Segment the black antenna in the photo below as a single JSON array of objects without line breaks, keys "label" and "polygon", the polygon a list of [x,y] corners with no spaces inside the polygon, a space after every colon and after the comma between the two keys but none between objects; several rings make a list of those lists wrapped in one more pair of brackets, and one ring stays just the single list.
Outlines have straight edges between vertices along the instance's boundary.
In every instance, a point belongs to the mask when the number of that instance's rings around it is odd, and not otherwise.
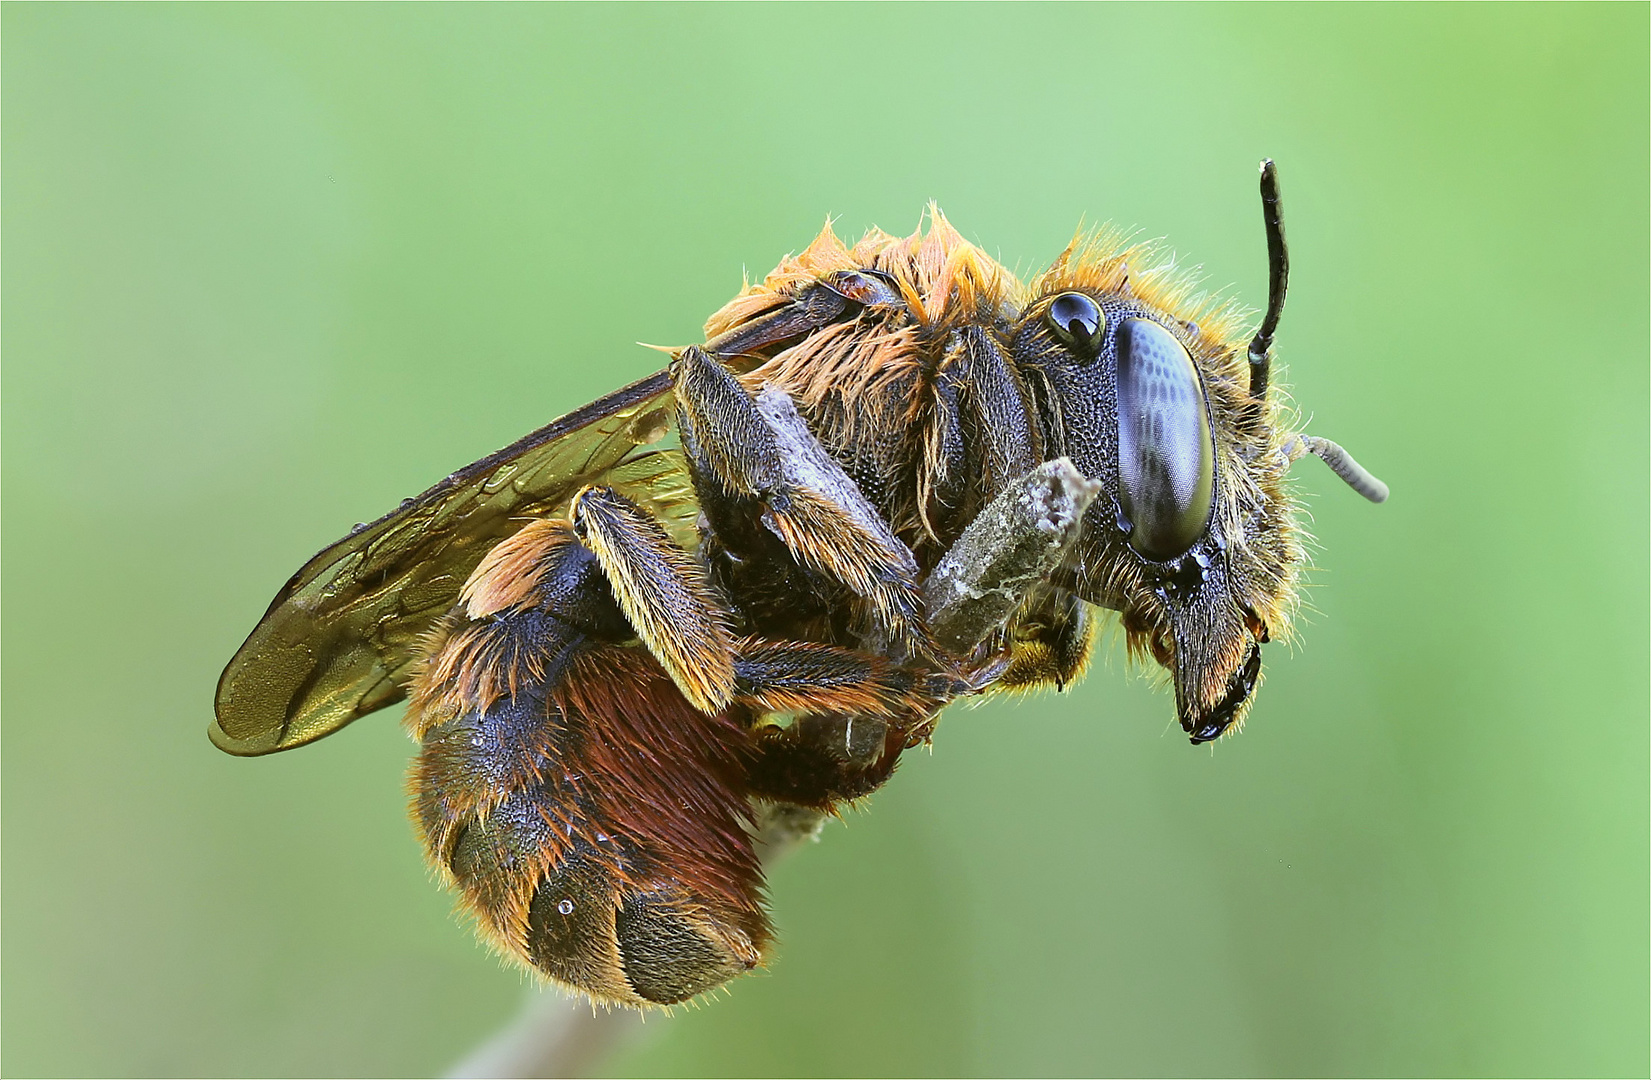
[{"label": "black antenna", "polygon": [[1250,344],[1248,354],[1250,369],[1250,396],[1258,402],[1264,401],[1268,389],[1270,370],[1270,349],[1284,305],[1289,273],[1289,261],[1283,226],[1281,201],[1276,167],[1270,158],[1261,162],[1260,189],[1267,240],[1269,267],[1269,299],[1263,322]]}]

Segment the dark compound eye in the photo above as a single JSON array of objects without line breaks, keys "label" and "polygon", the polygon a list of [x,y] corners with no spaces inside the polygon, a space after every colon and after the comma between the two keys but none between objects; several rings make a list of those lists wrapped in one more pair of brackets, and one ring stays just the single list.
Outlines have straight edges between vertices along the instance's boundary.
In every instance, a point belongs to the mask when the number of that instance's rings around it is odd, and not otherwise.
[{"label": "dark compound eye", "polygon": [[1066,346],[1082,356],[1091,357],[1098,352],[1105,325],[1105,316],[1093,300],[1085,294],[1069,291],[1056,297],[1049,308],[1048,316],[1056,334]]},{"label": "dark compound eye", "polygon": [[1130,524],[1129,544],[1148,559],[1164,561],[1186,552],[1206,529],[1211,513],[1213,489],[1213,452],[1210,421],[1199,375],[1186,349],[1171,332],[1150,319],[1132,318],[1122,321],[1117,334],[1117,382],[1119,481],[1122,509]]}]

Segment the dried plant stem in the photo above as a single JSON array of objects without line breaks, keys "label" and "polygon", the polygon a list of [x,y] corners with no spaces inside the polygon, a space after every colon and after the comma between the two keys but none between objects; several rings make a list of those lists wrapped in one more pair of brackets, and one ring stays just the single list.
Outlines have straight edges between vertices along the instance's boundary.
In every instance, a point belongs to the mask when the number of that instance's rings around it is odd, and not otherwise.
[{"label": "dried plant stem", "polygon": [[929,630],[941,645],[965,654],[1005,622],[1025,600],[1030,590],[1060,565],[1079,532],[1083,514],[1100,490],[1100,485],[1083,477],[1066,457],[1044,463],[1012,483],[975,518],[929,576],[923,587]]},{"label": "dried plant stem", "polygon": [[642,1030],[642,1014],[628,1009],[603,1010],[556,989],[534,989],[512,1022],[467,1055],[445,1075],[456,1078],[556,1078],[588,1076],[602,1059]]}]

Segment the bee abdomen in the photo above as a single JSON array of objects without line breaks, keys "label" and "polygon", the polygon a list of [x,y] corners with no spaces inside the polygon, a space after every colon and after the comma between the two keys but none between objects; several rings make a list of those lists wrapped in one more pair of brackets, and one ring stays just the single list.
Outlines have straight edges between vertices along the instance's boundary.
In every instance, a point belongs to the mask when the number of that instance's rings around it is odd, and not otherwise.
[{"label": "bee abdomen", "polygon": [[[769,931],[760,901],[761,878],[748,830],[744,767],[750,736],[732,720],[692,709],[656,661],[642,649],[595,643],[561,620],[539,613],[531,634],[523,634],[524,612],[470,623],[441,644],[425,671],[447,674],[450,686],[419,685],[408,720],[425,744],[410,773],[414,815],[429,854],[459,891],[461,902],[495,946],[541,973],[596,998],[634,1006],[679,1003],[759,964]],[[473,660],[502,666],[473,684],[515,688],[486,703],[461,692],[467,664],[446,654],[469,649]]]},{"label": "bee abdomen", "polygon": [[671,889],[620,896],[618,907],[601,899],[622,892],[602,869],[574,859],[539,882],[530,906],[527,947],[532,966],[559,981],[630,1004],[670,1005],[685,1001],[759,965],[762,956],[755,942],[739,928],[722,924],[683,895]]},{"label": "bee abdomen", "polygon": [[696,913],[685,897],[667,893],[630,895],[616,914],[615,930],[628,980],[639,995],[658,1004],[672,1004],[689,999],[757,966],[762,959],[758,947],[745,932],[720,924],[705,913]]}]

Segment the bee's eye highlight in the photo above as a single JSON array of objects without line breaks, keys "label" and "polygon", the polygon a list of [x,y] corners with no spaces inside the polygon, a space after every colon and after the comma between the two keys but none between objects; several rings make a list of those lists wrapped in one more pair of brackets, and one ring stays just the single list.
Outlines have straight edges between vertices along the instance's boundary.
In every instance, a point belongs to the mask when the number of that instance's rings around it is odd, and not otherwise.
[{"label": "bee's eye highlight", "polygon": [[1117,381],[1119,484],[1122,508],[1132,527],[1128,542],[1145,557],[1163,562],[1188,550],[1206,530],[1212,507],[1214,470],[1211,425],[1200,376],[1187,350],[1171,332],[1148,318],[1128,318],[1121,323],[1117,337]]},{"label": "bee's eye highlight", "polygon": [[1093,299],[1083,293],[1067,292],[1056,297],[1049,307],[1048,317],[1058,338],[1070,349],[1084,356],[1093,356],[1098,352],[1106,321],[1103,313]]}]

